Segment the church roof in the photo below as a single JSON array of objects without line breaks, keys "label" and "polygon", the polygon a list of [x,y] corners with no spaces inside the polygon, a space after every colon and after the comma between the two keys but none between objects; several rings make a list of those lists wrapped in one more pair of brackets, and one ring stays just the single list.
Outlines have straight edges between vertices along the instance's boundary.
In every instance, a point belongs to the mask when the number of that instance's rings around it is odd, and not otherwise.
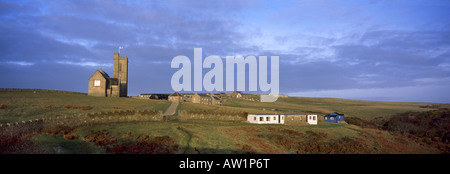
[{"label": "church roof", "polygon": [[109,75],[101,69],[99,70],[98,70],[102,76],[106,79],[109,78]]}]

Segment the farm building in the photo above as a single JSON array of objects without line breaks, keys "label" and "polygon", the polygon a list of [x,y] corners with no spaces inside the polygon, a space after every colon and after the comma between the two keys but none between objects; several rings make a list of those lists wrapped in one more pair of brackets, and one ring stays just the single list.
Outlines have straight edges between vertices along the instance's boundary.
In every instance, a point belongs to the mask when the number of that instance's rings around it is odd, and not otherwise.
[{"label": "farm building", "polygon": [[283,114],[278,114],[264,113],[258,114],[260,113],[252,113],[247,115],[247,120],[249,123],[258,124],[275,124],[296,125],[300,125],[305,124],[316,125],[318,119],[316,114],[297,113]]},{"label": "farm building", "polygon": [[170,94],[140,94],[139,96],[140,98],[151,99],[157,99],[161,100],[163,99],[167,100],[169,95]]},{"label": "farm building", "polygon": [[243,93],[241,91],[237,92],[239,91],[234,91],[231,93],[226,93],[227,96],[234,99],[238,99],[243,97]]},{"label": "farm building", "polygon": [[198,94],[197,92],[191,97],[192,99],[192,103],[196,103],[212,105],[221,105],[222,103],[222,101],[217,97],[211,94],[210,95],[206,94]]},{"label": "farm building", "polygon": [[215,105],[222,105],[222,101],[216,96],[211,96],[212,100],[212,104]]},{"label": "farm building", "polygon": [[324,116],[324,121],[327,122],[341,123],[344,122],[344,114],[339,114],[338,112],[334,112],[330,114]]},{"label": "farm building", "polygon": [[206,94],[198,94],[197,92],[193,95],[192,96],[192,103],[208,104],[211,104],[212,100],[210,96]]},{"label": "farm building", "polygon": [[183,101],[183,96],[179,93],[176,91],[175,92],[169,95],[168,98],[169,101],[179,102]]}]

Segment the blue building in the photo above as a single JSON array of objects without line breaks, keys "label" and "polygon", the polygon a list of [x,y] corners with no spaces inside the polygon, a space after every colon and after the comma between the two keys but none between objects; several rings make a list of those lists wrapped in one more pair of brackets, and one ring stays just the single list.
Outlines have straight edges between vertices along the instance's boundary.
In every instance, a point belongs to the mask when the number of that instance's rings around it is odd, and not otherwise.
[{"label": "blue building", "polygon": [[330,122],[339,123],[344,121],[344,114],[339,114],[338,112],[334,112],[330,114],[324,116],[324,121],[326,122]]}]

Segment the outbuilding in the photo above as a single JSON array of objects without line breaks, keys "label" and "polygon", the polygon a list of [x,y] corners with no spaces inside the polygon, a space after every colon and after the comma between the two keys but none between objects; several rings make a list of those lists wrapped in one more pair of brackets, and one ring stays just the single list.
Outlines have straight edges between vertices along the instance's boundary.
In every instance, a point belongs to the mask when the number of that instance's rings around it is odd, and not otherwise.
[{"label": "outbuilding", "polygon": [[183,100],[183,96],[179,93],[177,92],[179,91],[175,91],[175,92],[169,95],[168,98],[169,101],[178,102],[182,102]]},{"label": "outbuilding", "polygon": [[249,123],[258,124],[275,124],[296,125],[307,125],[305,124],[316,125],[317,123],[317,115],[315,114],[299,113],[284,113],[280,114],[264,113],[251,113],[247,115],[247,120]]},{"label": "outbuilding", "polygon": [[345,122],[344,118],[344,114],[339,114],[338,112],[334,112],[330,114],[324,116],[324,120],[325,122],[329,122],[340,123]]}]

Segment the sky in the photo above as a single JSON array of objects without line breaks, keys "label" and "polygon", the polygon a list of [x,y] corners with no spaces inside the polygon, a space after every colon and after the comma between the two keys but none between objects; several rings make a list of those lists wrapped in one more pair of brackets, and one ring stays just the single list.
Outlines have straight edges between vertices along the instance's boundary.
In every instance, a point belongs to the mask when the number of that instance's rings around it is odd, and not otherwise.
[{"label": "sky", "polygon": [[279,88],[281,94],[309,97],[331,97],[364,100],[450,103],[450,2],[446,0],[304,0],[295,1],[249,0],[156,0],[148,1],[78,0],[74,1],[54,0],[0,0],[0,88],[28,88],[88,92],[88,78],[98,69],[102,69],[112,76],[113,72],[113,56],[120,46],[124,47],[119,55],[129,57],[128,94],[132,96],[142,93],[172,93],[171,77],[178,69],[169,68],[174,56],[183,55],[193,59],[194,48],[203,48],[203,58],[213,54],[220,57],[244,55],[267,56],[279,56],[280,77]]}]

